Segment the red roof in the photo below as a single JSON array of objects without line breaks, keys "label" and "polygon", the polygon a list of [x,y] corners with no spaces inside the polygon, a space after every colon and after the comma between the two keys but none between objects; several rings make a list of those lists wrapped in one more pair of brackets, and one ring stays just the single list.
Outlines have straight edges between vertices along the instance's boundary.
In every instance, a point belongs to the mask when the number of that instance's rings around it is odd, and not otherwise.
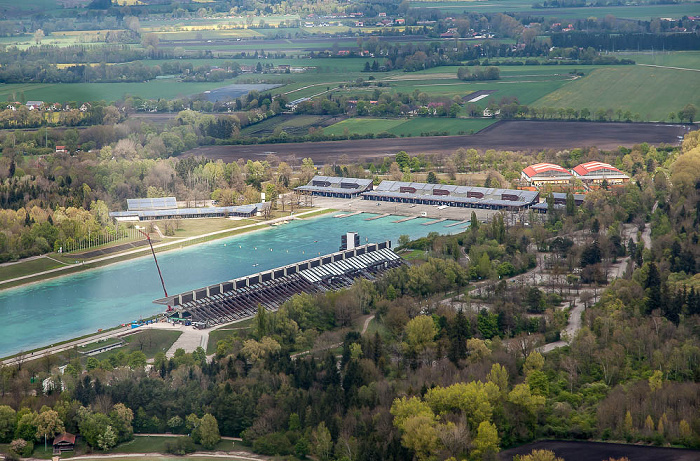
[{"label": "red roof", "polygon": [[76,436],[72,434],[68,433],[64,433],[59,435],[54,439],[53,444],[55,445],[61,443],[66,443],[75,444],[75,442]]},{"label": "red roof", "polygon": [[618,169],[609,164],[601,162],[595,161],[585,163],[581,164],[575,167],[574,170],[578,175],[583,176],[601,170],[608,170],[622,174],[624,174]]},{"label": "red roof", "polygon": [[539,174],[545,174],[549,172],[553,172],[562,173],[571,176],[570,172],[564,168],[558,165],[549,163],[539,163],[527,167],[523,171],[527,176],[531,178]]}]

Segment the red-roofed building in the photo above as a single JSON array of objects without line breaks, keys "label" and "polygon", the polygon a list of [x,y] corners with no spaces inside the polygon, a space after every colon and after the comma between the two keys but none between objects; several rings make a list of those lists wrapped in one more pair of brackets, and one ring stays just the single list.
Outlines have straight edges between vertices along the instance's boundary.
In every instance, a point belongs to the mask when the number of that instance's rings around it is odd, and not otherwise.
[{"label": "red-roofed building", "polygon": [[568,184],[573,175],[570,172],[564,168],[558,165],[549,163],[537,163],[539,164],[530,165],[521,172],[521,179],[534,186],[538,187],[544,184]]},{"label": "red-roofed building", "polygon": [[59,454],[65,451],[73,451],[75,444],[76,436],[72,434],[66,432],[55,437],[53,444],[53,450],[54,454]]},{"label": "red-roofed building", "polygon": [[609,164],[596,161],[593,161],[577,165],[573,170],[573,175],[586,183],[599,184],[605,180],[609,184],[621,184],[630,180],[629,176],[625,174],[618,169]]}]

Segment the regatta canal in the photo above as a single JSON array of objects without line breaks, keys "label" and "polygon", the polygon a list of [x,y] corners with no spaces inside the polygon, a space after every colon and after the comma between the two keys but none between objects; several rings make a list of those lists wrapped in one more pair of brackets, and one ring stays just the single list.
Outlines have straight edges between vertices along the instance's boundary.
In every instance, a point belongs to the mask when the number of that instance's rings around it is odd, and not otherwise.
[{"label": "regatta canal", "polygon": [[[0,291],[0,357],[96,332],[100,328],[108,328],[162,312],[162,307],[152,303],[153,299],[162,298],[163,292],[151,255],[76,274],[56,278],[22,287]],[[407,234],[413,239],[435,232],[442,234],[462,232],[462,225],[448,226],[456,221],[445,221],[429,225],[422,224],[433,221],[422,217],[395,224],[402,217],[389,216],[367,221],[373,215],[365,213],[344,218],[332,218],[334,214],[321,217],[294,221],[279,226],[159,254],[158,258],[168,292],[173,294],[292,263],[338,250],[341,234],[350,231],[360,232],[361,243],[390,240],[395,245],[400,235]]]}]

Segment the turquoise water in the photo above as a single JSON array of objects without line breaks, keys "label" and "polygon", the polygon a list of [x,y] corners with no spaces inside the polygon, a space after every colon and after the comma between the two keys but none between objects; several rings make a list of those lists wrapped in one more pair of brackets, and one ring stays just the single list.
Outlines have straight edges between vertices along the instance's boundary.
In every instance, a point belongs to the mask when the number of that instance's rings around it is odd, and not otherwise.
[{"label": "turquoise water", "polygon": [[[163,310],[151,301],[164,296],[152,257],[148,256],[77,274],[0,292],[0,357],[94,332],[100,328],[109,328],[132,320],[151,316]],[[350,231],[360,232],[361,243],[391,240],[395,244],[400,235],[407,234],[414,239],[435,231],[444,234],[460,232],[462,226],[444,227],[455,221],[446,221],[428,226],[420,225],[431,220],[420,218],[401,223],[392,223],[399,218],[392,216],[365,222],[369,213],[343,218],[323,217],[296,221],[259,231],[160,254],[158,258],[168,292],[174,294],[332,252],[338,250],[341,234]]]}]

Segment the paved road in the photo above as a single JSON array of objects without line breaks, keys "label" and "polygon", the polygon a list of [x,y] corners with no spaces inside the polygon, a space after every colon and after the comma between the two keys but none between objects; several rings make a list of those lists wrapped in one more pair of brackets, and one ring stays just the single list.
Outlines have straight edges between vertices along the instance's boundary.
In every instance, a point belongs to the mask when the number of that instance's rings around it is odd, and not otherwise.
[{"label": "paved road", "polygon": [[[206,352],[209,338],[209,330],[197,329],[191,326],[187,326],[176,324],[157,324],[153,328],[176,330],[182,331],[182,333],[166,353],[166,358],[171,358],[175,355],[175,351],[180,348],[189,353],[195,351],[198,347],[202,347]],[[166,328],[158,325],[168,325]]]},{"label": "paved road", "polygon": [[[581,299],[582,293],[592,293],[594,290],[582,290],[578,296],[574,298],[572,303],[573,307],[570,312],[567,326],[562,332],[562,337],[565,339],[544,345],[539,351],[546,353],[550,351],[570,344],[580,329],[582,322],[582,316],[585,306]],[[622,278],[627,271],[629,265],[633,264],[632,257],[627,257],[609,268],[608,279]],[[630,237],[636,243],[638,242],[636,228],[632,225],[627,224],[623,230],[623,243],[626,243]],[[642,233],[642,240],[647,244],[651,245],[650,234],[650,227],[648,224]]]}]

